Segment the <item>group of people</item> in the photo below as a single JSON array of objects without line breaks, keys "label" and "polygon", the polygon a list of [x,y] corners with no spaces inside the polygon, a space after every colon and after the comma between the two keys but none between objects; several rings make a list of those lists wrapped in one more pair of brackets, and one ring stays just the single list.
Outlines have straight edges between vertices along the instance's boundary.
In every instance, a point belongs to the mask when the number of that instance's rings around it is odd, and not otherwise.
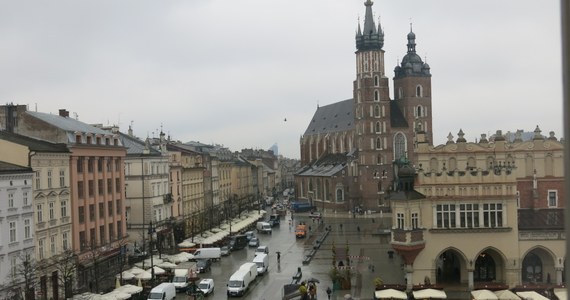
[{"label": "group of people", "polygon": [[302,282],[300,288],[299,286],[299,291],[301,294],[301,300],[309,300],[316,299],[317,288],[315,283],[310,281],[311,282],[305,283],[307,282]]}]

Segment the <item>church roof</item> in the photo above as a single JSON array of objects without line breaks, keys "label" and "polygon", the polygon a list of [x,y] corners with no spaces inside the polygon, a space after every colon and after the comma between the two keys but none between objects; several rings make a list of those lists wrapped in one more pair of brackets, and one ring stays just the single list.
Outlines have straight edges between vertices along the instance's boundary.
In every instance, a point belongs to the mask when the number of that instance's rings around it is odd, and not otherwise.
[{"label": "church roof", "polygon": [[407,128],[409,127],[408,123],[396,102],[391,100],[390,105],[390,112],[391,120],[390,120],[392,128]]},{"label": "church roof", "polygon": [[318,107],[308,127],[305,132],[305,135],[309,135],[322,134],[352,130],[354,127],[353,104],[353,99],[348,99],[343,101],[338,102],[324,106]]}]

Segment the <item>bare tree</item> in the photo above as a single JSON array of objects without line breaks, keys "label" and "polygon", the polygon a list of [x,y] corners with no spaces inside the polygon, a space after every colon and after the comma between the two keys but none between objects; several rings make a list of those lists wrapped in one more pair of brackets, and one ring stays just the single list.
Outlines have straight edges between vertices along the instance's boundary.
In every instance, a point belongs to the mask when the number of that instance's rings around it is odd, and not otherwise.
[{"label": "bare tree", "polygon": [[8,277],[8,285],[2,286],[2,290],[6,291],[1,296],[5,299],[22,300],[20,299],[31,300],[35,300],[35,290],[38,284],[38,280],[36,272],[36,263],[33,257],[33,251],[22,251],[18,256],[18,262],[11,271]]},{"label": "bare tree", "polygon": [[52,262],[55,266],[58,272],[58,281],[59,285],[63,288],[64,300],[72,297],[74,292],[73,287],[73,281],[76,274],[77,256],[72,250],[68,249],[63,252],[63,253],[56,257],[52,257]]}]

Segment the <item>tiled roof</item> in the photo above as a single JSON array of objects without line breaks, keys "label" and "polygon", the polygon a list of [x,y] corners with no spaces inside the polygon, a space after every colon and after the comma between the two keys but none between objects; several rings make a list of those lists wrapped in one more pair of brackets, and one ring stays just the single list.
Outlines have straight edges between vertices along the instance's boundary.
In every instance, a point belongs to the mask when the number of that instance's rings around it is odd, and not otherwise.
[{"label": "tiled roof", "polygon": [[46,141],[33,138],[5,131],[0,131],[0,139],[6,140],[15,143],[27,146],[31,151],[44,152],[69,152],[69,150],[65,144],[58,143],[58,144],[53,143]]},{"label": "tiled roof", "polygon": [[348,99],[343,101],[338,102],[324,106],[319,107],[315,113],[309,125],[304,134],[307,135],[312,135],[322,133],[328,133],[353,130],[354,126],[353,105],[353,99]]},{"label": "tiled roof", "polygon": [[0,174],[22,173],[29,173],[33,172],[31,168],[17,165],[2,161],[0,161]]},{"label": "tiled roof", "polygon": [[69,117],[64,117],[57,115],[31,111],[25,111],[30,115],[54,126],[68,132],[78,132],[96,134],[106,135],[110,135],[110,132],[90,125],[74,119]]}]

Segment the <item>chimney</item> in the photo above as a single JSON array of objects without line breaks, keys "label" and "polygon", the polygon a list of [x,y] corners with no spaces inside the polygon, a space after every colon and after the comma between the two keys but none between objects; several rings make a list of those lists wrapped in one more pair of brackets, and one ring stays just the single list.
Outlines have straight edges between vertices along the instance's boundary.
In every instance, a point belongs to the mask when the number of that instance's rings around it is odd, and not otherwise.
[{"label": "chimney", "polygon": [[64,117],[69,117],[69,111],[68,111],[65,109],[59,109],[59,116]]}]

